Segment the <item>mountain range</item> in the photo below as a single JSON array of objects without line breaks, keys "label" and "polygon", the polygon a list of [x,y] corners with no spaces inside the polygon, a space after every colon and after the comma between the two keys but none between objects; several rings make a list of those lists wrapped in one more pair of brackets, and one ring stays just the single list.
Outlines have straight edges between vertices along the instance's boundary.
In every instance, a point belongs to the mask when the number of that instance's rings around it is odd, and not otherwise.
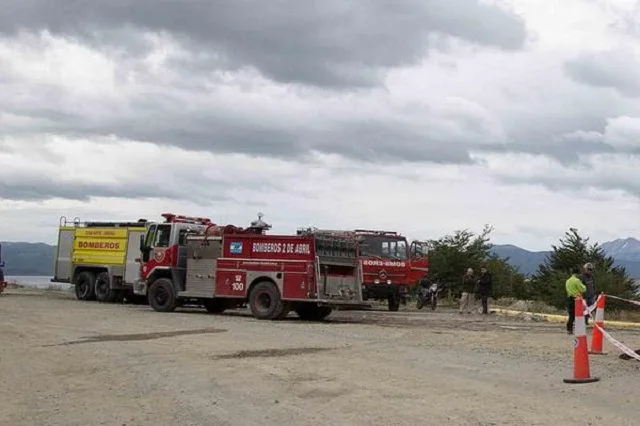
[{"label": "mountain range", "polygon": [[[5,274],[13,276],[51,276],[53,272],[53,265],[56,247],[43,243],[2,242],[2,249],[3,257],[6,263]],[[633,238],[624,238],[600,244],[606,253],[614,258],[617,264],[626,268],[630,276],[634,278],[640,278],[640,240]],[[506,244],[502,245],[494,245],[492,249],[495,254],[503,258],[507,258],[509,263],[519,269],[522,274],[529,275],[533,274],[551,251],[530,251],[514,245]]]},{"label": "mountain range", "polygon": [[[600,244],[606,254],[614,258],[616,265],[624,267],[632,278],[640,278],[640,240],[630,237],[628,238],[618,239]],[[539,265],[545,261],[546,257],[552,251],[530,251],[514,245],[506,244],[504,245],[494,245],[492,249],[495,255],[508,259],[508,263],[518,268],[520,272],[526,275],[531,275],[535,273]]]}]

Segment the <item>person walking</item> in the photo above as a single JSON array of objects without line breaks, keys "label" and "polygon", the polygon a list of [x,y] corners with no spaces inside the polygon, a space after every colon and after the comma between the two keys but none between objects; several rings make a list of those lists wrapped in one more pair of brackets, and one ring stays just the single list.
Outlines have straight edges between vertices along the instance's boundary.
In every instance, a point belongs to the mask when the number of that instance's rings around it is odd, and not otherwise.
[{"label": "person walking", "polygon": [[481,272],[480,276],[478,280],[478,288],[480,295],[482,306],[482,314],[487,316],[488,312],[488,299],[491,295],[492,287],[492,277],[491,273],[487,271],[487,267],[483,266],[480,271]]},{"label": "person walking", "polygon": [[567,296],[567,302],[568,320],[566,324],[568,334],[573,334],[573,330],[575,319],[575,298],[579,295],[584,293],[587,289],[580,279],[579,277],[580,269],[574,266],[571,271],[572,275],[567,279],[565,285]]},{"label": "person walking", "polygon": [[[594,267],[592,263],[586,263],[583,267],[583,272],[580,278],[582,282],[586,287],[585,299],[589,307],[595,303],[595,284]],[[585,318],[586,325],[588,325],[590,317],[590,315],[586,313]]]},{"label": "person walking", "polygon": [[465,275],[463,276],[462,289],[462,293],[460,303],[459,313],[462,314],[466,310],[467,314],[471,314],[474,307],[475,297],[475,293],[476,279],[472,268],[468,268]]}]

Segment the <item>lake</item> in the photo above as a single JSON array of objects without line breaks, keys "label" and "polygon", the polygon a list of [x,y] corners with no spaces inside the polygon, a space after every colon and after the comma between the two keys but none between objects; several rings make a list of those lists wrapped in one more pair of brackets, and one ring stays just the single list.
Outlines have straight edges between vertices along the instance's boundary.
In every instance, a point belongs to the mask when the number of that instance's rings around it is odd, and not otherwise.
[{"label": "lake", "polygon": [[68,283],[54,283],[50,281],[52,277],[48,276],[5,276],[5,280],[10,283],[14,282],[20,285],[23,285],[27,287],[43,288],[47,288],[51,286],[59,287],[65,290],[71,287]]}]

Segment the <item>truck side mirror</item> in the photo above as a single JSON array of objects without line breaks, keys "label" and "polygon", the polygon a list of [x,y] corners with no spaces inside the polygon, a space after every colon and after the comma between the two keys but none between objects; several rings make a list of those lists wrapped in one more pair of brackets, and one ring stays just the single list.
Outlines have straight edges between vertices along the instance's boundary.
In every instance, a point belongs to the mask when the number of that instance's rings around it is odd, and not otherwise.
[{"label": "truck side mirror", "polygon": [[140,234],[140,238],[139,247],[141,252],[144,252],[145,248],[145,236],[143,233],[141,236]]}]

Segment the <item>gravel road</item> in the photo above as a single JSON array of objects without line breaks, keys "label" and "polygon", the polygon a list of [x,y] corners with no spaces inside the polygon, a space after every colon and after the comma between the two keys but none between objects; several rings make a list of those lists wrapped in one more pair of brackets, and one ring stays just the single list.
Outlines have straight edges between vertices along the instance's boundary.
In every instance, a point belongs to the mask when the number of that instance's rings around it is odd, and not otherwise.
[{"label": "gravel road", "polygon": [[[462,316],[451,310],[415,311],[404,307],[397,313],[382,311],[334,312],[324,324],[299,321],[293,313],[288,320],[273,322],[255,320],[244,311],[214,316],[199,310],[157,313],[146,306],[100,304],[73,300],[69,294],[19,289],[0,294],[0,425],[124,426],[195,425],[420,425],[638,425],[640,362],[619,360],[617,350],[605,344],[608,355],[591,358],[592,374],[601,377],[601,382],[583,385],[565,385],[561,379],[572,376],[572,339],[563,332],[563,325],[522,321],[517,318]],[[640,331],[611,329],[613,335],[633,347],[640,347]]]}]

